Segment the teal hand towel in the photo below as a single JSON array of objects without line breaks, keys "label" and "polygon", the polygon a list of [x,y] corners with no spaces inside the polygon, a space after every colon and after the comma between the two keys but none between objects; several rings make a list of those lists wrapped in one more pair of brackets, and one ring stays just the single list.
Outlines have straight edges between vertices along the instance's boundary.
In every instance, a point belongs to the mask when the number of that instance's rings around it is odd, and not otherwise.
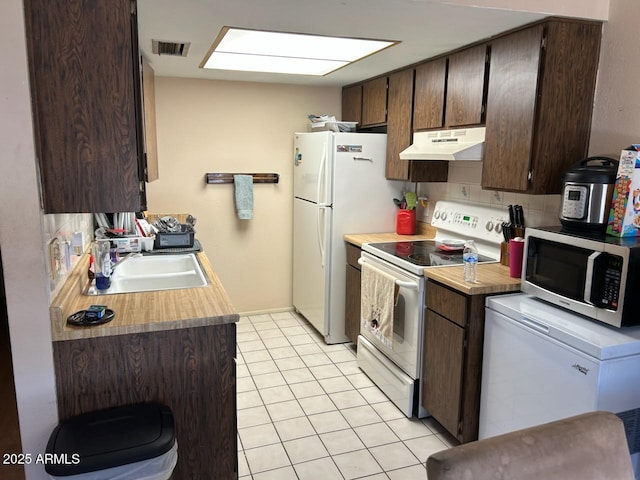
[{"label": "teal hand towel", "polygon": [[234,175],[235,197],[235,203],[238,219],[251,219],[253,211],[253,176],[249,175]]}]

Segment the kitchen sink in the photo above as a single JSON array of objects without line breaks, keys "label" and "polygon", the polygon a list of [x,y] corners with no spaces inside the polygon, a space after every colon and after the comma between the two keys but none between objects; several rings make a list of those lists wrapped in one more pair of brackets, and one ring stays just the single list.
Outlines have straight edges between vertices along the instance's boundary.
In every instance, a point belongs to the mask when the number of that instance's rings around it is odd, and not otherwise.
[{"label": "kitchen sink", "polygon": [[97,290],[93,284],[86,290],[85,295],[102,295],[193,288],[202,287],[208,285],[208,280],[195,254],[169,254],[129,257],[117,264],[111,277],[111,286],[106,290]]}]

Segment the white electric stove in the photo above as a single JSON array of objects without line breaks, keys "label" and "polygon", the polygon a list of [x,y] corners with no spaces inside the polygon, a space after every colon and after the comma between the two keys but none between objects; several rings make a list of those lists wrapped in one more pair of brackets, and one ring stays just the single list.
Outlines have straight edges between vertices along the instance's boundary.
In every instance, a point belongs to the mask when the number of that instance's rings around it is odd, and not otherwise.
[{"label": "white electric stove", "polygon": [[397,303],[394,314],[392,345],[387,345],[364,327],[358,338],[357,358],[359,367],[376,383],[407,417],[415,416],[422,417],[429,415],[421,406],[419,382],[421,377],[423,329],[425,297],[425,268],[438,268],[462,263],[462,249],[465,240],[473,239],[478,247],[480,262],[498,262],[500,253],[500,244],[503,240],[501,226],[508,218],[507,210],[446,201],[441,201],[436,204],[431,225],[438,230],[434,240],[375,243],[364,244],[359,262],[373,267],[394,277],[398,288]]},{"label": "white electric stove", "polygon": [[448,201],[441,201],[436,204],[431,224],[437,231],[434,240],[367,243],[362,246],[362,250],[412,273],[422,275],[425,268],[430,267],[462,264],[462,248],[466,240],[474,240],[479,252],[479,262],[495,262],[499,260],[500,252],[500,245],[503,240],[502,223],[508,221],[508,215],[505,208],[499,209]]}]

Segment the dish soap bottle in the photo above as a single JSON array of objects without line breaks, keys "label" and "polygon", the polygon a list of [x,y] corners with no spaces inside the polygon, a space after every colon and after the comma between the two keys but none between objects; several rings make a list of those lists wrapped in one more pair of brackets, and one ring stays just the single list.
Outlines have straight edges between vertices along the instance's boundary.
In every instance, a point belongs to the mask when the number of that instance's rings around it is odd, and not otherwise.
[{"label": "dish soap bottle", "polygon": [[465,244],[463,252],[463,264],[464,268],[463,275],[464,281],[469,282],[476,282],[476,271],[478,260],[478,251],[473,240],[468,240]]}]

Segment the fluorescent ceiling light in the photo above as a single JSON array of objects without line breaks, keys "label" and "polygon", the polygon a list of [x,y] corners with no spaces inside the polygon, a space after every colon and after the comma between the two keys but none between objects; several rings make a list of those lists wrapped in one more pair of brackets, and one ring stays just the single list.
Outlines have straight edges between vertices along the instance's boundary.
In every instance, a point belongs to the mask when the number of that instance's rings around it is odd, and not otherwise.
[{"label": "fluorescent ceiling light", "polygon": [[203,68],[322,76],[369,55],[398,43],[389,41],[360,39],[301,34],[240,29],[224,27],[199,67]]}]

